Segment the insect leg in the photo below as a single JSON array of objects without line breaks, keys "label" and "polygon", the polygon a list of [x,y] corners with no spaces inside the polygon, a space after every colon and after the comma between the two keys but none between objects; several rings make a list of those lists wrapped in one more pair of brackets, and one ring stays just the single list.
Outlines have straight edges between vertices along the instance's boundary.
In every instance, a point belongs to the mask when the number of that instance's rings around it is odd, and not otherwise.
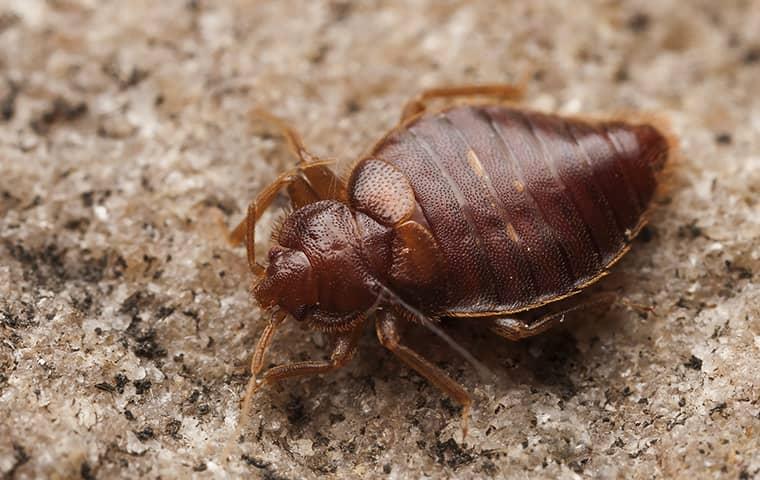
[{"label": "insect leg", "polygon": [[246,242],[248,261],[251,271],[257,276],[263,274],[265,268],[256,262],[255,257],[255,225],[261,215],[272,202],[278,193],[283,187],[291,184],[297,177],[296,172],[290,171],[282,174],[271,184],[264,189],[249,205],[247,212],[247,216],[236,226],[228,236],[228,241],[234,246],[238,245],[245,240]]},{"label": "insect leg", "polygon": [[[344,202],[347,197],[345,184],[328,166],[329,162],[321,160],[306,149],[300,135],[284,120],[266,111],[259,109],[253,109],[249,114],[249,118],[259,118],[275,126],[288,143],[290,149],[299,160],[298,164],[302,178],[300,182],[295,182],[288,190],[292,198],[303,198],[303,194],[299,197],[297,191],[309,190],[318,200],[334,199]],[[312,201],[299,201],[293,200],[295,209]]]},{"label": "insect leg", "polygon": [[416,352],[400,343],[400,335],[398,331],[398,320],[387,313],[381,313],[376,320],[376,329],[378,338],[382,345],[395,354],[401,361],[424,377],[446,394],[462,405],[462,423],[463,439],[467,434],[470,407],[472,402],[471,396],[465,391],[463,387],[454,381],[441,370]]},{"label": "insect leg", "polygon": [[[348,200],[347,188],[345,184],[328,166],[329,161],[314,161],[300,166],[300,177],[298,182],[294,182],[288,189],[294,209],[321,200],[335,200],[345,204]],[[310,192],[312,198],[308,198],[304,196],[299,197],[298,190]],[[304,201],[299,199],[304,197]]]},{"label": "insect leg", "polygon": [[435,99],[464,97],[477,96],[496,97],[504,99],[517,100],[523,96],[524,88],[522,85],[501,84],[488,84],[484,85],[466,85],[451,87],[442,87],[425,90],[406,103],[402,111],[400,123],[403,123],[410,118],[426,110],[429,101]]},{"label": "insect leg", "polygon": [[300,163],[307,163],[315,159],[315,156],[308,152],[304,146],[300,135],[284,120],[277,116],[263,109],[252,109],[249,113],[249,119],[253,120],[255,118],[261,119],[275,126],[286,140],[293,154],[298,158]]},{"label": "insect leg", "polygon": [[324,199],[312,187],[306,174],[315,169],[327,168],[324,162],[313,162],[283,173],[262,191],[249,205],[247,215],[227,236],[229,243],[235,247],[245,240],[247,249],[249,267],[255,275],[263,274],[264,268],[255,261],[255,225],[263,213],[269,206],[282,188],[287,187],[294,208],[299,208],[304,205]]},{"label": "insect leg", "polygon": [[360,334],[362,330],[360,326],[349,332],[338,335],[329,360],[325,361],[307,361],[278,366],[271,368],[263,375],[262,382],[258,383],[256,376],[262,368],[265,354],[277,328],[286,316],[276,311],[270,322],[265,329],[259,340],[251,362],[251,377],[246,388],[241,409],[241,418],[233,434],[222,451],[221,457],[226,460],[232,447],[232,443],[242,429],[244,424],[243,420],[247,417],[251,410],[254,395],[263,384],[271,384],[283,379],[301,376],[307,376],[322,373],[339,368],[346,364],[354,355]]},{"label": "insect leg", "polygon": [[288,378],[307,376],[323,373],[340,368],[349,362],[355,354],[358,340],[362,331],[362,327],[358,326],[349,332],[340,334],[336,337],[334,346],[328,361],[305,361],[273,367],[265,372],[263,376],[263,382],[270,384]]},{"label": "insect leg", "polygon": [[537,335],[557,325],[562,323],[571,315],[581,311],[587,311],[594,308],[607,309],[618,299],[618,295],[612,292],[598,294],[598,295],[588,300],[563,310],[544,315],[529,323],[523,320],[514,318],[499,318],[493,319],[490,328],[496,334],[512,341],[517,341],[529,337]]}]

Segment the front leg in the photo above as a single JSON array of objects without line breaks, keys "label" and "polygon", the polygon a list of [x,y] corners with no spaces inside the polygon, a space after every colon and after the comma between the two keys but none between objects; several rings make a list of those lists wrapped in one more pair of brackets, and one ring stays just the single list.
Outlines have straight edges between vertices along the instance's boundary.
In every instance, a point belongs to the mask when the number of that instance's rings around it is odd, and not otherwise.
[{"label": "front leg", "polygon": [[273,384],[283,379],[315,375],[331,371],[340,368],[349,362],[355,353],[359,337],[362,330],[360,323],[351,331],[338,334],[329,360],[325,361],[306,361],[277,366],[265,371],[261,382],[257,382],[257,373],[262,369],[264,356],[277,327],[282,321],[283,317],[274,317],[267,327],[261,337],[253,356],[251,366],[251,377],[246,388],[242,404],[240,420],[233,434],[222,451],[221,457],[226,460],[234,442],[245,424],[244,420],[250,413],[254,395],[263,384]]},{"label": "front leg", "polygon": [[[273,384],[283,379],[315,375],[340,368],[349,362],[355,353],[359,337],[362,330],[361,323],[349,332],[339,334],[335,339],[335,343],[329,361],[304,361],[272,367],[265,372],[261,382],[257,384],[257,375],[263,367],[263,359],[278,325],[282,320],[282,316],[271,322],[266,328],[259,341],[251,362],[251,377],[246,388],[243,400],[241,417],[247,416],[251,408],[254,394],[263,384]],[[241,421],[238,430],[242,424]]]},{"label": "front leg", "polygon": [[[228,241],[232,246],[236,246],[245,241],[247,249],[248,261],[250,269],[257,277],[263,275],[265,268],[255,261],[255,226],[263,213],[272,203],[282,189],[286,187],[294,209],[326,198],[321,197],[319,191],[314,189],[314,185],[318,185],[322,189],[340,197],[345,189],[341,184],[331,184],[323,175],[331,175],[327,162],[315,161],[283,173],[262,191],[257,196],[249,205],[246,216],[227,236]],[[311,173],[322,179],[323,183],[309,183],[309,177]]]},{"label": "front leg", "polygon": [[342,367],[348,363],[354,356],[359,337],[362,330],[360,326],[359,326],[348,332],[340,334],[336,337],[334,346],[331,354],[329,360],[323,361],[305,361],[277,366],[271,368],[265,372],[262,379],[264,383],[272,384],[284,379],[315,375],[328,372]]}]

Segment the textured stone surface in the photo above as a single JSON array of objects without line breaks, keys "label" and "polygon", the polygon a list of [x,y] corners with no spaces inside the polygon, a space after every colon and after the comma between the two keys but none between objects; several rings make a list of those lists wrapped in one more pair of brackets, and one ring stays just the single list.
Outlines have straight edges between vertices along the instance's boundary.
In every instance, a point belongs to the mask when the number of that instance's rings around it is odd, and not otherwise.
[{"label": "textured stone surface", "polygon": [[[2,0],[0,8],[0,472],[10,478],[58,477],[207,478],[244,475],[267,478],[364,477],[381,478],[512,477],[751,478],[760,476],[760,285],[760,95],[760,5],[757,1],[631,2],[445,2],[435,1],[337,2]],[[264,322],[247,293],[249,279],[242,251],[226,246],[218,222],[238,222],[248,200],[292,160],[272,130],[247,118],[248,109],[261,106],[291,120],[317,154],[338,158],[344,168],[396,121],[403,101],[427,85],[512,81],[530,74],[527,106],[565,113],[647,110],[667,114],[681,140],[682,154],[668,191],[653,212],[651,227],[601,287],[657,308],[646,316],[621,307],[516,345],[455,325],[450,332],[496,374],[495,380],[480,380],[467,363],[425,332],[413,332],[411,343],[477,395],[469,437],[462,443],[457,409],[432,387],[385,352],[368,331],[358,357],[340,373],[298,381],[261,393],[230,465],[220,463],[220,449],[234,431],[251,351]],[[288,324],[271,352],[272,363],[324,356],[325,338]],[[278,215],[277,208],[263,218],[261,239]]]}]

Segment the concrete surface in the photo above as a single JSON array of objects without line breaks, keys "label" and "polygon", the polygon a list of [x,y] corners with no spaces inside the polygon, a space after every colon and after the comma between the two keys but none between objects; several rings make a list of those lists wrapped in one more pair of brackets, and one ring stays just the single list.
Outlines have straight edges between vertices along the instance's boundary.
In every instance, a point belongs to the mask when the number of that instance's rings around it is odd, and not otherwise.
[{"label": "concrete surface", "polygon": [[[409,478],[760,478],[760,205],[760,1],[455,2],[451,1],[190,1],[2,0],[0,8],[0,472],[7,478]],[[357,360],[337,374],[298,381],[261,393],[230,465],[220,463],[219,452],[237,424],[248,359],[264,322],[247,292],[249,280],[242,251],[225,245],[218,221],[238,222],[249,199],[292,161],[271,128],[247,120],[246,111],[257,105],[292,120],[316,154],[338,158],[344,168],[396,121],[403,101],[427,85],[512,81],[531,74],[527,106],[565,113],[643,110],[666,113],[681,139],[682,157],[642,239],[601,287],[657,308],[649,315],[621,307],[516,345],[455,324],[450,332],[496,374],[496,380],[480,380],[468,364],[425,332],[414,332],[412,343],[477,396],[469,437],[462,444],[457,408],[381,348],[368,330]],[[326,339],[289,323],[272,350],[271,363],[323,356]],[[262,221],[260,253],[266,251],[265,233],[279,214],[276,208]]]}]

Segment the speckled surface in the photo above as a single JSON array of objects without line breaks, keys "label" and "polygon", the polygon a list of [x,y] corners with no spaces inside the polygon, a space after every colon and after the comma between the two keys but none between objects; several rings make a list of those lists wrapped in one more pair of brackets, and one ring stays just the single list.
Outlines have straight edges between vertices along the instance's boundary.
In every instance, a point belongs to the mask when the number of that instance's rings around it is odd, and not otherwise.
[{"label": "speckled surface", "polygon": [[[0,4],[0,471],[7,478],[319,478],[756,478],[760,476],[760,205],[760,3],[756,1],[630,2],[447,2],[432,1],[336,2],[5,0]],[[495,380],[480,380],[467,363],[424,332],[414,332],[411,343],[474,393],[476,400],[469,437],[462,444],[457,408],[383,350],[368,330],[357,359],[337,374],[290,382],[259,395],[250,421],[229,465],[220,462],[219,451],[235,429],[251,351],[262,326],[260,313],[246,292],[249,281],[243,252],[225,244],[219,222],[238,222],[248,200],[291,161],[282,142],[265,126],[248,121],[247,110],[261,106],[291,120],[316,154],[338,158],[344,168],[396,121],[403,101],[424,87],[456,83],[513,81],[531,75],[526,103],[531,108],[566,113],[642,110],[664,113],[681,139],[681,158],[667,192],[658,203],[646,234],[601,287],[657,308],[649,315],[619,307],[516,345],[454,324],[450,332],[496,374]],[[270,354],[272,363],[324,356],[325,338],[288,324]],[[276,208],[264,217],[260,239],[278,215]]]}]

